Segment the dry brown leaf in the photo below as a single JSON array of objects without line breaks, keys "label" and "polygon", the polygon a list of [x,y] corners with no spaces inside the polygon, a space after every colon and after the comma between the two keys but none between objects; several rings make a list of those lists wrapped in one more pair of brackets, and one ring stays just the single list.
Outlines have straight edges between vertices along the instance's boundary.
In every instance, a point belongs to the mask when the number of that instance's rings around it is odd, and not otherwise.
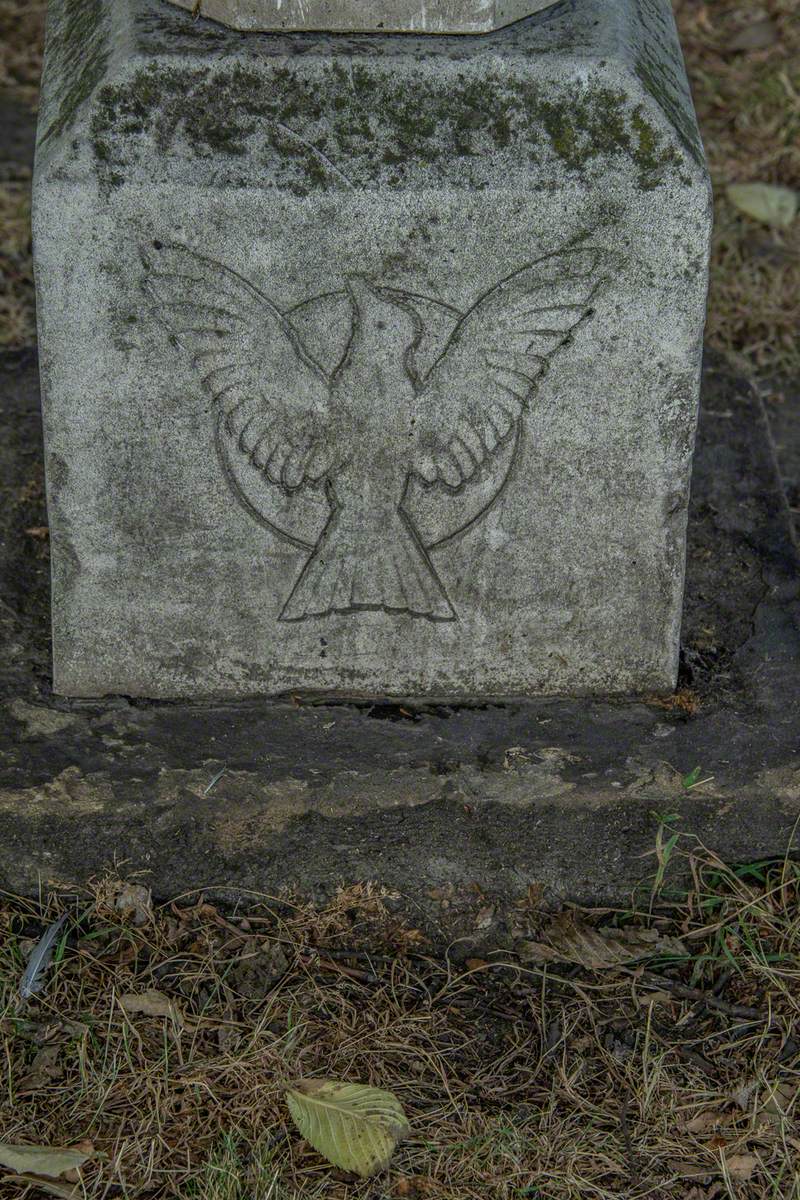
[{"label": "dry brown leaf", "polygon": [[152,989],[138,994],[124,994],[120,996],[120,1004],[124,1012],[128,1015],[142,1015],[154,1017],[167,1017],[171,1019],[177,1024],[182,1025],[184,1020],[182,1012],[178,1004],[163,993]]},{"label": "dry brown leaf", "polygon": [[547,943],[527,941],[518,944],[517,950],[523,961],[567,962],[576,963],[593,970],[606,969],[661,955],[687,955],[687,949],[680,940],[662,935],[656,930],[628,927],[618,930],[605,930],[594,928],[566,913],[556,918],[544,932]]},{"label": "dry brown leaf", "polygon": [[134,925],[138,927],[145,925],[153,919],[152,898],[150,889],[142,885],[126,882],[122,882],[114,903],[115,908],[122,916],[131,918]]},{"label": "dry brown leaf", "polygon": [[477,914],[475,921],[475,928],[483,930],[488,928],[492,925],[494,918],[494,907],[483,907]]},{"label": "dry brown leaf", "polygon": [[480,958],[467,958],[465,961],[466,968],[471,971],[481,969],[488,966],[488,961]]},{"label": "dry brown leaf", "polygon": [[684,1124],[684,1128],[687,1132],[694,1133],[705,1133],[719,1125],[729,1123],[730,1118],[720,1112],[712,1110],[706,1110],[699,1113]]},{"label": "dry brown leaf", "polygon": [[29,1072],[20,1082],[17,1089],[18,1094],[23,1094],[47,1087],[53,1080],[61,1078],[64,1074],[63,1069],[58,1062],[63,1046],[50,1044],[41,1048],[35,1056]]},{"label": "dry brown leaf", "polygon": [[744,1182],[749,1180],[758,1164],[758,1160],[755,1156],[748,1154],[735,1154],[737,1155],[724,1156],[725,1165],[728,1173],[733,1180],[740,1182]]}]

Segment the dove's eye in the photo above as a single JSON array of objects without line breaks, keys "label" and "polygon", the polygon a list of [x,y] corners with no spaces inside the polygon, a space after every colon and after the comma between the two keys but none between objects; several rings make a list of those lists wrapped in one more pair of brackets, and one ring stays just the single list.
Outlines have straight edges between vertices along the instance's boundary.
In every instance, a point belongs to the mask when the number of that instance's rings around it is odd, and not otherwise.
[{"label": "dove's eye", "polygon": [[385,322],[381,321],[377,321],[379,322],[376,322],[376,328],[380,330],[382,330],[386,328]]}]

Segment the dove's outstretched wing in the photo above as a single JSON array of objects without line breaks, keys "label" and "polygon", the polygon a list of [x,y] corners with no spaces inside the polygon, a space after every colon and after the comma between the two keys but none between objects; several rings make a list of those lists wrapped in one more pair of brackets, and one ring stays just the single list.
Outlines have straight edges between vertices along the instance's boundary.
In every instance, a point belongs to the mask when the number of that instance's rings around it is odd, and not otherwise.
[{"label": "dove's outstretched wing", "polygon": [[336,468],[338,452],[331,419],[329,381],[320,366],[308,355],[292,326],[272,302],[236,272],[183,246],[157,244],[141,253],[147,272],[146,285],[179,345],[188,351],[204,386],[219,404],[229,434],[237,440],[240,451],[274,483],[292,491],[307,482],[317,482]]},{"label": "dove's outstretched wing", "polygon": [[593,298],[602,283],[601,264],[608,256],[598,249],[578,248],[554,253],[508,277],[479,300],[459,321],[445,348],[420,387],[416,445],[411,469],[427,483],[441,482],[452,491],[462,486],[509,435],[531,399],[553,355],[571,341],[579,325],[591,314]]}]

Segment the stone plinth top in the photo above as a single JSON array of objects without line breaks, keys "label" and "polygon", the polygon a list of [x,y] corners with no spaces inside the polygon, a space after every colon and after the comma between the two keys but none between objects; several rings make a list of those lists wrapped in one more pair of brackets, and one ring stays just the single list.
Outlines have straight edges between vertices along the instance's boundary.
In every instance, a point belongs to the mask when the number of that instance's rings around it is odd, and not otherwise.
[{"label": "stone plinth top", "polygon": [[294,31],[460,33],[482,33],[492,31],[550,6],[555,0],[199,0],[170,0],[180,7],[242,31]]}]

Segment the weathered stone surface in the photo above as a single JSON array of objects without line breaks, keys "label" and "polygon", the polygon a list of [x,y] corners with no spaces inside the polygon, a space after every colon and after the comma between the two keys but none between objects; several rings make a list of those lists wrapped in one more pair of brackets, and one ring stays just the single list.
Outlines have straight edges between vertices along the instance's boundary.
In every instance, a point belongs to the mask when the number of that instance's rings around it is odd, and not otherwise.
[{"label": "weathered stone surface", "polygon": [[494,30],[552,5],[556,0],[198,0],[170,0],[176,5],[239,30],[248,31],[316,31],[361,32],[481,33]]},{"label": "weathered stone surface", "polygon": [[54,590],[55,688],[71,695],[227,696],[292,690],[444,696],[668,689],[676,672],[688,482],[695,422],[709,227],[707,178],[668,0],[581,0],[479,39],[252,35],[248,40],[150,0],[52,0],[37,157],[35,227]]}]

